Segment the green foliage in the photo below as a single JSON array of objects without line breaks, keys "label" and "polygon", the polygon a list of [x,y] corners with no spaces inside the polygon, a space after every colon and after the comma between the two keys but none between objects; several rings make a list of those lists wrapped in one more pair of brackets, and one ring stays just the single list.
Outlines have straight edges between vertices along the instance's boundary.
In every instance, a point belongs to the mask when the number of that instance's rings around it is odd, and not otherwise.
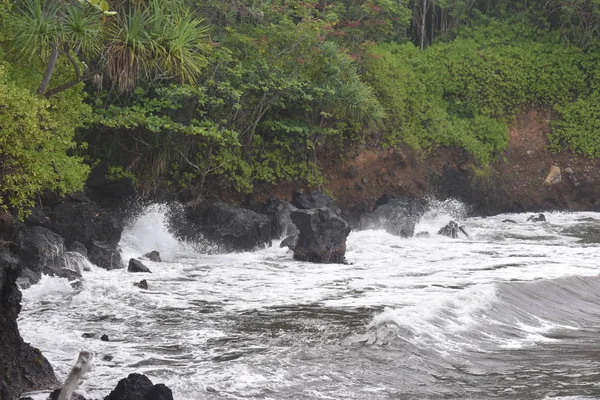
[{"label": "green foliage", "polygon": [[83,189],[84,181],[89,171],[88,167],[82,164],[82,158],[70,154],[77,148],[72,139],[74,131],[88,117],[89,107],[83,105],[81,95],[63,95],[51,101],[40,98],[27,89],[26,82],[15,80],[4,64],[0,64],[0,124],[2,131],[0,138],[0,208],[5,209],[9,207],[18,209],[20,217],[24,217],[27,208],[33,205],[33,200],[36,194],[49,190],[64,194]]},{"label": "green foliage", "polygon": [[587,157],[594,158],[600,157],[600,121],[598,117],[600,114],[600,92],[595,92],[588,96],[582,96],[574,102],[555,107],[560,115],[560,119],[553,121],[552,125],[553,129],[550,137],[551,147],[555,150],[560,150],[566,147]]}]

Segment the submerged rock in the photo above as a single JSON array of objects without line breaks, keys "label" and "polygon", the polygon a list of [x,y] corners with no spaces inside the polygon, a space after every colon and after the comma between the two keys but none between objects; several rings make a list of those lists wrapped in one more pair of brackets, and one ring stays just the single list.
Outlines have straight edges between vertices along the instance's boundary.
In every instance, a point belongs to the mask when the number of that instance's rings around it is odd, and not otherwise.
[{"label": "submerged rock", "polygon": [[144,279],[139,282],[135,282],[134,285],[135,286],[140,288],[141,289],[148,290],[148,284],[146,280]]},{"label": "submerged rock", "polygon": [[330,209],[324,208],[313,210],[299,210],[292,212],[291,217],[299,232],[296,246],[294,250],[294,259],[302,261],[307,261],[321,263],[345,263],[346,239],[351,230],[350,226],[340,217]]},{"label": "submerged rock", "polygon": [[144,265],[141,261],[133,258],[129,260],[128,268],[128,272],[137,273],[151,273],[151,272],[148,267]]}]

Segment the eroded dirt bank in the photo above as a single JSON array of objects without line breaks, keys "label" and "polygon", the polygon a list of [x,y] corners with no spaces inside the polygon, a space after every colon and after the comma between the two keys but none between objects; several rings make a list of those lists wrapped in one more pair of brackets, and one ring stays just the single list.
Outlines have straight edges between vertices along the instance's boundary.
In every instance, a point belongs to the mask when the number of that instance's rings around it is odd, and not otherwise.
[{"label": "eroded dirt bank", "polygon": [[[589,160],[570,152],[554,153],[547,149],[548,141],[547,136],[551,129],[550,112],[528,109],[515,117],[510,129],[510,146],[500,159],[486,169],[477,168],[467,155],[456,149],[438,149],[424,159],[416,156],[403,149],[381,150],[364,149],[353,158],[326,167],[327,189],[335,198],[339,206],[352,216],[372,209],[377,199],[385,193],[398,196],[422,197],[433,196],[440,198],[454,197],[470,205],[475,214],[490,215],[506,212],[518,212],[552,210],[600,210],[600,159]],[[550,185],[543,183],[553,165],[558,166],[561,172],[560,180]],[[283,198],[289,198],[296,185],[282,185],[271,191]]]}]

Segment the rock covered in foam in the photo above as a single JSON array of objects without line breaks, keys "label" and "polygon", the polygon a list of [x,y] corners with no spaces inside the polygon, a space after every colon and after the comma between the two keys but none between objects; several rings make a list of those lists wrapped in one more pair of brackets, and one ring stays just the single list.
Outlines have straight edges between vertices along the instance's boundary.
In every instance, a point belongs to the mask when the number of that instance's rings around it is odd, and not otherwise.
[{"label": "rock covered in foam", "polygon": [[143,257],[150,260],[150,261],[157,262],[162,262],[160,254],[158,251],[155,250],[145,254],[144,255]]},{"label": "rock covered in foam", "polygon": [[374,211],[362,216],[358,225],[359,229],[382,229],[391,234],[404,237],[412,237],[414,233],[416,224],[425,211],[425,207],[421,201],[405,197],[391,197],[384,194],[376,203],[376,207]]}]

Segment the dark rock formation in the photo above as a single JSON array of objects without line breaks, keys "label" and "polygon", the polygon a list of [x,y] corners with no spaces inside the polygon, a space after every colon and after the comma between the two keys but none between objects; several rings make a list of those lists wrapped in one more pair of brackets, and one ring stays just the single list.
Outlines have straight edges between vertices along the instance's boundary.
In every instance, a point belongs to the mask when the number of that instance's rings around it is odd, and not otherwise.
[{"label": "dark rock formation", "polygon": [[150,261],[157,262],[161,262],[161,257],[159,252],[155,250],[144,255],[143,257],[149,259]]},{"label": "dark rock formation", "polygon": [[461,232],[468,238],[469,236],[466,231],[463,227],[460,227],[458,223],[454,221],[450,221],[448,224],[441,228],[438,232],[438,234],[449,237],[454,238],[458,238],[459,234]]},{"label": "dark rock formation", "polygon": [[312,192],[310,195],[306,195],[303,191],[298,190],[293,193],[291,204],[299,209],[303,209],[306,210],[310,209],[327,208],[337,215],[341,215],[341,210],[336,206],[331,198],[323,192],[319,191]]},{"label": "dark rock formation", "polygon": [[25,220],[25,224],[28,226],[41,226],[50,230],[52,225],[51,216],[52,210],[48,207],[43,207],[41,208],[33,208],[29,216]]},{"label": "dark rock formation", "polygon": [[531,216],[527,218],[527,221],[536,222],[546,222],[546,218],[544,214],[541,213],[537,215],[539,216]]},{"label": "dark rock formation", "polygon": [[[48,400],[58,400],[60,395],[61,389],[59,388],[57,389],[56,389],[49,395]],[[86,398],[80,394],[75,392],[71,394],[71,399],[69,400],[86,400]]]},{"label": "dark rock formation", "polygon": [[108,335],[104,334],[100,337],[101,341],[106,341],[106,342],[110,341]]},{"label": "dark rock formation", "polygon": [[88,256],[88,252],[86,246],[82,243],[78,241],[70,242],[67,246],[67,251],[79,253],[87,258]]},{"label": "dark rock formation", "polygon": [[90,246],[88,247],[89,253],[89,260],[99,267],[109,270],[123,268],[124,264],[120,252],[116,246],[103,242],[92,240]]},{"label": "dark rock formation", "polygon": [[139,282],[134,283],[134,286],[139,287],[141,289],[148,290],[148,285],[147,280],[144,279]]},{"label": "dark rock formation", "polygon": [[178,236],[191,240],[207,239],[221,246],[224,250],[233,251],[247,251],[261,245],[270,244],[271,240],[271,221],[269,216],[247,209],[222,203],[216,203],[206,209],[200,208],[187,208],[182,215],[175,212],[170,216],[170,223]]},{"label": "dark rock formation", "polygon": [[45,228],[40,226],[35,226],[28,229],[22,229],[18,234],[16,240],[18,248],[19,263],[26,271],[24,276],[30,279],[32,283],[36,283],[41,277],[41,273],[52,274],[57,274],[59,268],[55,268],[56,259],[64,252],[64,239],[60,236]]},{"label": "dark rock formation", "polygon": [[49,389],[57,384],[53,369],[41,352],[23,341],[18,331],[17,318],[21,308],[20,304],[21,294],[16,284],[20,269],[16,258],[6,246],[0,245],[0,399],[17,399],[20,393],[27,391]]},{"label": "dark rock formation", "polygon": [[298,235],[296,234],[297,235],[292,235],[287,237],[280,243],[280,247],[287,247],[293,251],[295,250],[298,240]]},{"label": "dark rock formation", "polygon": [[288,202],[283,200],[281,200],[274,196],[270,196],[267,200],[265,205],[260,209],[255,211],[268,215],[271,219],[271,234],[273,238],[280,238],[283,236],[295,235],[299,232],[291,220],[290,213],[298,209]]},{"label": "dark rock formation", "polygon": [[103,209],[93,203],[80,201],[64,201],[56,206],[53,210],[52,214],[53,224],[53,230],[65,238],[67,243],[78,241],[82,243],[90,250],[93,241],[100,241],[112,246],[116,246],[120,240],[123,227],[123,220],[117,216],[114,212]]},{"label": "dark rock formation", "polygon": [[294,252],[294,259],[302,261],[306,261],[322,263],[341,263],[345,262],[346,239],[351,230],[350,226],[333,211],[326,208],[312,210],[298,210],[291,213],[292,220],[299,230],[298,240]]},{"label": "dark rock formation", "polygon": [[415,225],[423,214],[425,209],[421,201],[404,197],[405,198],[396,198],[383,195],[376,203],[377,208],[372,212],[362,216],[358,225],[359,229],[384,229],[391,234],[404,237],[412,237],[415,229]]},{"label": "dark rock formation", "polygon": [[151,380],[144,375],[134,373],[118,382],[117,387],[103,400],[173,400],[173,396],[171,390],[163,384],[154,385]]},{"label": "dark rock formation", "polygon": [[128,272],[137,273],[151,273],[151,272],[148,267],[144,265],[141,261],[133,258],[129,260],[128,268]]}]

